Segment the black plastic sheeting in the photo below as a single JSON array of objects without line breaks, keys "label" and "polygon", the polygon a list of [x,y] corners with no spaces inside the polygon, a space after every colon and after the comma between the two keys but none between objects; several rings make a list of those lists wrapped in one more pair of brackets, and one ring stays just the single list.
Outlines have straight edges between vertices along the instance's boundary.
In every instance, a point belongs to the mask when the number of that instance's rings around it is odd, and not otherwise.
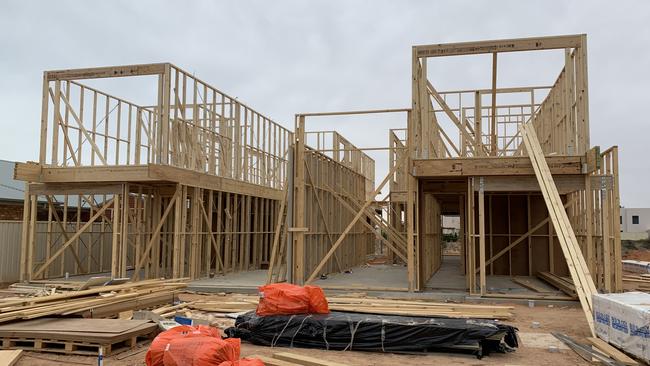
[{"label": "black plastic sheeting", "polygon": [[257,345],[272,346],[314,348],[333,350],[346,350],[407,353],[458,350],[472,352],[479,357],[494,352],[504,352],[513,351],[517,346],[516,328],[493,320],[391,316],[342,312],[334,312],[324,315],[284,315],[260,317],[252,311],[237,317],[234,327],[226,328],[225,333],[230,337],[236,337]]}]

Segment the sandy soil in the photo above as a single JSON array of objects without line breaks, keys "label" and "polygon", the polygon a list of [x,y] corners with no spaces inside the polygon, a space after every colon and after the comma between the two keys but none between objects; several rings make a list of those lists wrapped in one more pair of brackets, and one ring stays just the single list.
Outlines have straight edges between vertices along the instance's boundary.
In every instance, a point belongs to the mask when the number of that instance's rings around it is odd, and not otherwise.
[{"label": "sandy soil", "polygon": [[635,249],[627,251],[623,256],[623,259],[627,259],[643,261],[650,261],[650,250],[640,249]]},{"label": "sandy soil", "polygon": [[[493,354],[480,360],[473,356],[464,354],[436,353],[424,355],[404,355],[358,352],[346,352],[305,349],[290,349],[291,352],[358,366],[379,366],[451,365],[547,365],[551,366],[566,365],[589,365],[571,350],[562,350],[553,354],[546,348],[534,348],[524,344],[514,352],[506,354]],[[518,327],[520,332],[549,333],[553,331],[563,332],[578,340],[588,335],[589,330],[581,308],[565,307],[531,307],[520,305],[514,305],[515,318],[507,323]],[[70,356],[42,353],[26,352],[17,365],[22,366],[77,365],[97,365],[96,357]],[[144,365],[147,344],[140,348],[140,352],[126,357],[126,353],[114,355],[105,359],[105,365]],[[280,350],[243,343],[242,348],[242,356],[257,354],[270,356]],[[539,328],[533,328],[532,322],[540,322]]]}]

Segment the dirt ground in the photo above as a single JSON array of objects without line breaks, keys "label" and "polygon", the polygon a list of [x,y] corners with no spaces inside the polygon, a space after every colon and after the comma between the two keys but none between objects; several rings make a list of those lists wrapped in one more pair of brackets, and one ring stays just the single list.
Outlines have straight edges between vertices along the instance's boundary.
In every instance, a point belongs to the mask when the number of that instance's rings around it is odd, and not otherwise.
[{"label": "dirt ground", "polygon": [[[572,351],[567,349],[562,349],[558,352],[551,352],[545,344],[537,345],[524,342],[515,352],[504,354],[492,354],[480,360],[470,354],[444,353],[432,353],[424,355],[404,355],[346,351],[347,352],[292,348],[290,352],[348,364],[352,366],[379,366],[452,365],[547,365],[551,366],[566,365],[589,365]],[[522,305],[513,305],[515,318],[505,323],[516,326],[522,334],[529,333],[534,337],[548,339],[551,331],[563,332],[580,341],[589,334],[588,326],[581,309],[577,307],[553,306],[540,306],[532,308]],[[22,366],[77,365],[98,365],[95,357],[74,356],[29,352],[25,352],[17,365]],[[137,350],[114,355],[106,358],[104,365],[143,365],[148,344],[144,344]],[[287,349],[271,348],[242,343],[242,356],[258,354],[269,356],[278,351],[287,351]],[[233,320],[226,320],[222,326],[227,326]],[[539,322],[539,327],[533,328],[533,322]]]}]

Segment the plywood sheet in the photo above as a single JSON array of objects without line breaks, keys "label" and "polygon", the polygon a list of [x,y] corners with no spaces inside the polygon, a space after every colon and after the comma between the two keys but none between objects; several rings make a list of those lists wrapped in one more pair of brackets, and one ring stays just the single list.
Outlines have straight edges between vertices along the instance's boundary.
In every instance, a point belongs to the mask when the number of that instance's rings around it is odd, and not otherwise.
[{"label": "plywood sheet", "polygon": [[60,332],[107,333],[122,333],[130,330],[149,322],[148,320],[101,319],[66,318],[43,318],[1,325],[0,326],[0,335],[9,332],[21,331],[40,332]]}]

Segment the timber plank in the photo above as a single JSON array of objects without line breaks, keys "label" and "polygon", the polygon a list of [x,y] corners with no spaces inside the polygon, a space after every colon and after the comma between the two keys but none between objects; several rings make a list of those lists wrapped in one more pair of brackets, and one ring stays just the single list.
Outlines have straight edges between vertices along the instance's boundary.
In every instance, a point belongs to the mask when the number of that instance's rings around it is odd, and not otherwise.
[{"label": "timber plank", "polygon": [[[525,157],[476,157],[474,158],[419,159],[413,159],[413,176],[418,177],[467,176],[499,176],[503,175],[508,176],[535,175],[535,171],[529,158]],[[577,175],[582,174],[582,165],[584,158],[579,156],[549,156],[547,162],[552,174],[560,174]]]},{"label": "timber plank", "polygon": [[17,349],[19,350],[0,350],[0,366],[11,366],[15,365],[22,356],[22,354],[23,350]]},{"label": "timber plank", "polygon": [[273,358],[277,359],[296,363],[300,365],[307,366],[347,366],[347,364],[324,360],[312,357],[297,354],[286,352],[279,352],[273,354]]},{"label": "timber plank", "polygon": [[640,364],[613,346],[606,342],[598,338],[592,337],[585,338],[594,346],[617,361],[629,366],[639,365]]}]

